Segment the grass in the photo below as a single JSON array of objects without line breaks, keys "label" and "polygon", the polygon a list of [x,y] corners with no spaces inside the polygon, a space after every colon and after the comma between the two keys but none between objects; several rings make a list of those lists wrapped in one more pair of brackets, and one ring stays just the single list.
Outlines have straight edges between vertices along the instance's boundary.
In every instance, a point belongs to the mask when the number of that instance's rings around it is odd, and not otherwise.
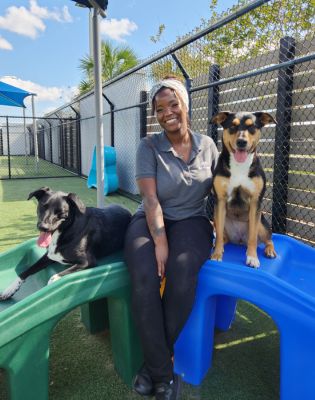
[{"label": "grass", "polygon": [[[66,170],[59,166],[51,163],[40,158],[36,164],[34,156],[10,156],[10,168],[11,176],[17,178],[26,178],[49,177],[70,176],[74,176],[71,172]],[[8,165],[9,161],[8,156],[0,156],[0,178],[4,179],[9,177],[9,169]]]},{"label": "grass", "polygon": [[[184,384],[182,400],[275,400],[279,399],[279,337],[277,329],[272,320],[253,304],[240,301],[235,322],[229,332],[217,332],[215,338],[215,348],[213,365],[200,388]],[[50,353],[49,400],[133,400],[140,399],[120,379],[113,366],[109,332],[92,335],[88,334],[80,321],[79,309],[75,309],[61,320],[55,329],[51,339]],[[28,193],[42,186],[48,186],[55,190],[77,193],[86,205],[96,205],[96,191],[87,188],[85,179],[71,178],[51,179],[35,179],[0,181],[0,252],[8,249],[19,243],[37,235],[36,226],[36,200],[27,201]],[[134,212],[138,204],[115,193],[106,197],[106,203],[120,203]],[[8,400],[5,375],[3,372],[0,376],[0,400]]]}]

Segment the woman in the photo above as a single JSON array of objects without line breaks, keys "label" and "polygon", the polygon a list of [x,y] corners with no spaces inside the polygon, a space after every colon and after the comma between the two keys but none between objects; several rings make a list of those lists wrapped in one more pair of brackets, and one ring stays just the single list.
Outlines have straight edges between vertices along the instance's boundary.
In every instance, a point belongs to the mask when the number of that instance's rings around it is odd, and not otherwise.
[{"label": "woman", "polygon": [[[179,379],[173,372],[173,346],[193,306],[198,273],[201,266],[209,256],[213,237],[212,227],[205,214],[205,200],[210,190],[212,182],[212,172],[217,161],[218,153],[212,138],[190,131],[189,126],[188,110],[189,106],[188,94],[183,84],[174,77],[166,77],[151,89],[152,108],[163,131],[158,134],[150,135],[142,139],[137,152],[136,177],[142,199],[142,203],[130,222],[125,243],[125,256],[132,282],[132,310],[142,345],[145,363],[135,378],[134,389],[141,395],[154,395],[157,400],[166,400],[179,399]],[[165,275],[166,281],[163,297],[160,296],[160,283]]]}]

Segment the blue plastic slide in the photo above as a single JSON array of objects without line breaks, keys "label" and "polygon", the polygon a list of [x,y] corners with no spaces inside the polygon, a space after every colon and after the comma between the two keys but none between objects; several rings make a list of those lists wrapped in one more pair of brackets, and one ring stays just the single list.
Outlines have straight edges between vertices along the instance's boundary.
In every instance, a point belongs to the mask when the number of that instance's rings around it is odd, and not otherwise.
[{"label": "blue plastic slide", "polygon": [[[214,328],[228,329],[233,320],[237,298],[250,302],[266,312],[273,320],[278,328],[280,336],[280,400],[315,400],[315,394],[315,249],[291,237],[274,233],[273,239],[277,255],[275,259],[268,259],[263,254],[263,246],[259,246],[258,253],[262,266],[258,269],[250,268],[245,265],[246,254],[246,247],[230,244],[226,244],[222,263],[208,259],[200,270],[194,307],[190,316],[175,345],[175,369],[177,373],[181,374],[186,382],[197,385],[201,383],[212,363],[214,332]],[[257,363],[256,369],[260,367],[258,358]],[[231,377],[234,371],[230,371]]]},{"label": "blue plastic slide", "polygon": [[[105,166],[104,173],[104,195],[106,195],[117,190],[118,188],[118,179],[116,165],[116,151],[114,147],[109,146],[105,146],[104,149]],[[97,182],[96,159],[96,148],[94,147],[92,162],[90,172],[88,178],[87,184],[88,188],[92,187],[97,188]]]}]

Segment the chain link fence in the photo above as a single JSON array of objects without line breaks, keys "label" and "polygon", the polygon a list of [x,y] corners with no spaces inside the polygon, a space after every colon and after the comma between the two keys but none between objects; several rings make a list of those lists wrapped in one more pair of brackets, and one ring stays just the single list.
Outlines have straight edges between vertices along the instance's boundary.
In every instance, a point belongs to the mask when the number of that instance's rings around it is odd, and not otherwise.
[{"label": "chain link fence", "polygon": [[[142,136],[161,131],[148,103],[148,91],[153,84],[166,75],[176,75],[184,81],[190,94],[191,129],[210,136],[221,150],[222,129],[210,123],[212,116],[221,111],[263,111],[271,113],[278,123],[264,127],[258,150],[267,178],[267,188],[263,204],[263,210],[274,231],[293,236],[315,246],[315,154],[314,149],[315,127],[315,10],[312,0],[259,0],[252,2],[243,1],[218,18],[215,13],[211,21],[204,21],[203,25],[154,56],[104,85],[104,144],[115,147],[117,155],[117,168],[120,190],[135,195],[139,193],[134,179],[136,149]],[[43,125],[43,140],[38,139],[40,153],[45,155],[44,161],[84,176],[88,175],[96,139],[93,93],[87,93],[64,107],[57,110],[38,123]],[[6,131],[1,119],[0,150],[4,147]],[[23,139],[20,139],[21,159],[25,158]],[[208,203],[209,215],[213,206],[211,198]],[[57,123],[47,122],[51,118],[57,118]],[[53,130],[51,143],[49,137],[49,129]]]},{"label": "chain link fence", "polygon": [[80,130],[80,125],[79,121],[75,119],[41,118],[36,118],[36,132],[34,132],[33,118],[25,117],[6,117],[0,116],[0,179],[25,178],[56,177],[76,176],[80,173],[81,169]]}]

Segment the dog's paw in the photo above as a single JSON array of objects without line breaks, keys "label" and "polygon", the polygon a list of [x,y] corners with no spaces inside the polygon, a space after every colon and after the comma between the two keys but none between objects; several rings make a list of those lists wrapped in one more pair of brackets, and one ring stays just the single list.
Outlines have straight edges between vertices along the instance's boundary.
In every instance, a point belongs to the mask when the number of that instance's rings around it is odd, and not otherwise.
[{"label": "dog's paw", "polygon": [[277,255],[275,251],[274,246],[271,244],[270,244],[266,246],[264,251],[265,255],[269,258],[275,258]]},{"label": "dog's paw", "polygon": [[0,301],[2,301],[10,299],[20,288],[24,280],[18,277],[15,281],[0,294]]},{"label": "dog's paw", "polygon": [[211,255],[210,259],[211,257],[211,260],[218,261],[222,261],[223,254],[221,253],[215,252]]},{"label": "dog's paw", "polygon": [[49,285],[55,282],[61,278],[62,277],[58,274],[54,274],[49,280],[47,284],[48,285]]},{"label": "dog's paw", "polygon": [[258,257],[252,256],[247,255],[246,264],[251,267],[258,268],[260,267],[260,263]]}]

